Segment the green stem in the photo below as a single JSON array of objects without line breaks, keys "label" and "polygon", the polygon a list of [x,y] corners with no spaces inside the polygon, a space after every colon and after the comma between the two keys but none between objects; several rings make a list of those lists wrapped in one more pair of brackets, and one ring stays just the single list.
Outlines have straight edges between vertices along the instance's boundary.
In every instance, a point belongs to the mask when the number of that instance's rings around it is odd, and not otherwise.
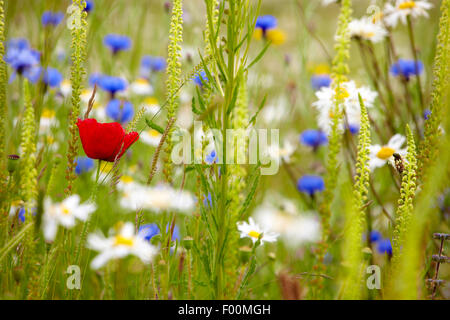
[{"label": "green stem", "polygon": [[421,82],[418,65],[418,58],[415,43],[413,31],[412,22],[409,14],[407,17],[408,32],[410,40],[411,48],[412,52],[415,62],[415,70],[417,73],[416,77],[417,77],[417,89],[419,96],[421,109],[423,113],[424,109],[425,110],[424,104],[424,100],[421,86]]}]

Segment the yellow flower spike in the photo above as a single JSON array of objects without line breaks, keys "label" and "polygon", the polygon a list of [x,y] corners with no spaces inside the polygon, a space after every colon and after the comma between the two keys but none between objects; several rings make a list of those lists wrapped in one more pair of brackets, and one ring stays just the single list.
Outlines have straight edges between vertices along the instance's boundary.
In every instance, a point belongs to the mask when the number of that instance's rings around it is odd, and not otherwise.
[{"label": "yellow flower spike", "polygon": [[286,39],[286,35],[282,30],[278,29],[271,29],[266,32],[266,38],[271,41],[272,41],[272,43],[276,45],[280,45],[284,43]]},{"label": "yellow flower spike", "polygon": [[337,87],[336,89],[336,99],[340,100],[344,100],[346,98],[350,96],[348,92],[345,88],[341,87],[340,89],[339,87],[339,91]]}]

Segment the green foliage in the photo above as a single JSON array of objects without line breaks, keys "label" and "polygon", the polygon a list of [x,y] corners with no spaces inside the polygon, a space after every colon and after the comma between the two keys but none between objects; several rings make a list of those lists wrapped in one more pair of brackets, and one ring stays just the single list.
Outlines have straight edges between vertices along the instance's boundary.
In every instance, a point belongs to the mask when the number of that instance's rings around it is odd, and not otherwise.
[{"label": "green foliage", "polygon": [[404,166],[404,170],[402,174],[402,181],[395,223],[396,221],[393,240],[393,265],[395,270],[395,262],[401,257],[401,249],[404,245],[406,236],[409,232],[410,222],[413,211],[413,203],[415,196],[417,185],[416,186],[417,166],[417,157],[414,137],[408,125],[407,124],[406,131],[407,129],[408,152],[405,161],[403,161]]},{"label": "green foliage", "polygon": [[76,164],[74,160],[78,153],[78,131],[76,123],[81,111],[80,102],[80,97],[83,86],[83,80],[86,73],[83,67],[86,59],[86,54],[87,20],[86,22],[87,13],[83,10],[86,2],[82,0],[75,0],[72,6],[73,10],[71,18],[72,23],[71,27],[72,39],[71,47],[72,51],[71,83],[72,89],[72,96],[71,100],[72,104],[72,108],[70,112],[69,130],[70,136],[67,157],[67,162],[66,179],[68,184],[65,191],[68,195],[72,193],[72,184],[76,177],[74,170]]},{"label": "green foliage", "polygon": [[448,92],[445,91],[448,80],[448,75],[450,72],[450,0],[443,0],[441,7],[441,16],[439,24],[439,33],[437,37],[436,53],[434,62],[433,77],[433,86],[431,106],[430,110],[431,114],[425,123],[424,134],[424,138],[421,143],[419,149],[419,171],[420,177],[424,177],[425,174],[432,165],[438,154],[437,146],[441,135],[441,131],[439,127],[444,116],[448,108],[443,102]]},{"label": "green foliage", "polygon": [[[335,38],[336,40],[335,46],[336,54],[333,60],[332,74],[335,104],[332,120],[331,131],[329,138],[329,148],[326,165],[325,188],[323,201],[320,206],[319,210],[321,217],[322,231],[323,235],[321,244],[319,245],[318,258],[320,271],[324,270],[323,260],[328,247],[327,242],[331,231],[330,228],[331,206],[336,188],[339,169],[338,157],[342,146],[342,134],[339,129],[343,116],[343,109],[342,105],[345,95],[342,85],[347,79],[346,77],[349,71],[348,62],[349,57],[350,37],[348,29],[348,25],[351,19],[352,9],[352,4],[351,0],[342,0],[341,11],[338,20],[338,25]],[[320,288],[323,278],[317,278],[312,282]]]},{"label": "green foliage", "polygon": [[346,209],[346,222],[344,238],[343,258],[344,256],[345,278],[342,293],[342,299],[361,299],[363,296],[362,292],[363,282],[363,269],[364,263],[362,249],[362,241],[364,228],[366,224],[366,204],[368,200],[369,175],[370,171],[368,166],[369,156],[369,147],[371,142],[369,121],[367,111],[360,96],[359,96],[361,111],[361,127],[359,135],[358,149],[356,167],[356,173],[353,190],[352,206]]},{"label": "green foliage", "polygon": [[[183,40],[183,19],[182,0],[174,0],[173,4],[169,35],[169,40],[167,64],[167,75],[168,75],[166,84],[167,90],[167,118],[169,122],[171,118],[176,118],[176,114],[178,109],[179,85],[181,78],[181,43]],[[174,131],[173,127],[169,132],[167,139],[167,144],[165,150],[167,158],[170,158],[173,146],[172,137]],[[170,183],[172,180],[172,165],[171,161],[167,160],[165,162],[164,173],[166,180]]]}]

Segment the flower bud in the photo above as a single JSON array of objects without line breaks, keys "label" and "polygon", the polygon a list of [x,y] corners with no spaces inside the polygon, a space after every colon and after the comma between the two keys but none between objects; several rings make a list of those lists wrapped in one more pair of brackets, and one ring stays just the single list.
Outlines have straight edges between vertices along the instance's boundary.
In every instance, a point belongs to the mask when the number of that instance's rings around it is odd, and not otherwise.
[{"label": "flower bud", "polygon": [[17,169],[18,161],[20,158],[20,156],[13,154],[7,156],[8,159],[7,164],[7,169],[10,174],[11,174]]}]

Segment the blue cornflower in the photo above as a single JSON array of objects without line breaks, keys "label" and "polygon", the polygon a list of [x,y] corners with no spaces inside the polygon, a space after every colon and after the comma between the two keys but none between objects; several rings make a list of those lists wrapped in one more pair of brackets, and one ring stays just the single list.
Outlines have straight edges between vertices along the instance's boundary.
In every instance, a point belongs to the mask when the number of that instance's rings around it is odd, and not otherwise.
[{"label": "blue cornflower", "polygon": [[25,212],[26,214],[24,207],[21,207],[19,210],[18,216],[19,220],[23,223],[25,222]]},{"label": "blue cornflower", "polygon": [[120,51],[127,50],[131,48],[132,42],[130,38],[126,36],[115,34],[109,34],[104,37],[104,44],[111,49],[112,53],[115,54],[119,52]]},{"label": "blue cornflower", "polygon": [[111,99],[113,100],[110,100],[106,107],[106,112],[107,116],[118,122],[123,123],[129,122],[133,117],[134,115],[134,110],[133,105],[132,103],[128,101],[124,101],[116,99]]},{"label": "blue cornflower", "polygon": [[[23,223],[25,222],[25,218],[26,212],[24,207],[20,207],[18,214],[18,216],[17,216],[20,222]],[[32,211],[32,215],[36,215],[36,208],[33,208]]]},{"label": "blue cornflower", "polygon": [[143,236],[145,240],[150,241],[151,239],[152,238],[160,233],[159,227],[154,223],[150,224],[146,224],[139,227],[139,234]]},{"label": "blue cornflower", "polygon": [[42,16],[41,19],[42,25],[46,26],[53,25],[51,26],[56,26],[60,24],[62,21],[64,17],[64,13],[63,12],[59,12],[45,11]]},{"label": "blue cornflower", "polygon": [[423,71],[424,67],[422,62],[421,61],[417,61],[417,67],[416,65],[416,61],[414,60],[409,60],[399,59],[398,61],[391,66],[390,71],[394,76],[404,76],[408,81],[411,76],[419,75]]},{"label": "blue cornflower", "polygon": [[146,74],[150,72],[151,71],[156,72],[160,72],[165,70],[166,66],[166,61],[164,57],[159,57],[147,55],[142,57],[141,64],[141,73]]},{"label": "blue cornflower", "polygon": [[85,0],[86,5],[84,9],[84,11],[88,13],[93,10],[94,6],[94,2],[91,0]]},{"label": "blue cornflower", "polygon": [[319,146],[327,143],[328,142],[327,135],[323,132],[319,130],[309,129],[304,131],[303,131],[300,136],[300,142],[305,145],[313,147],[315,149],[319,147]]},{"label": "blue cornflower", "polygon": [[423,114],[423,118],[426,120],[428,120],[431,115],[431,110],[427,109],[425,110],[424,110]]},{"label": "blue cornflower", "polygon": [[59,86],[63,79],[63,77],[61,73],[56,69],[52,68],[49,67],[44,74],[43,79],[44,83],[51,87],[55,87]]},{"label": "blue cornflower", "polygon": [[98,73],[92,73],[89,77],[89,85],[93,87],[94,87],[95,84],[99,85],[100,80],[103,76],[102,74]]},{"label": "blue cornflower", "polygon": [[348,126],[347,127],[351,134],[354,135],[359,133],[360,127],[358,124],[348,124]]},{"label": "blue cornflower", "polygon": [[301,192],[307,193],[311,196],[313,196],[316,192],[320,192],[324,190],[325,188],[324,180],[321,176],[309,175],[305,175],[299,179],[297,183],[297,189]]},{"label": "blue cornflower", "polygon": [[[35,50],[30,48],[28,41],[25,39],[19,38],[10,40],[7,44],[7,51],[4,60],[8,64],[20,75],[39,64],[40,60],[40,53]],[[13,80],[15,74],[13,74],[11,80]]]},{"label": "blue cornflower", "polygon": [[24,75],[31,83],[36,83],[42,76],[42,81],[47,85],[52,88],[57,87],[59,86],[63,79],[63,77],[61,73],[56,69],[48,67],[44,73],[43,72],[43,68],[41,67],[34,67],[25,72]]},{"label": "blue cornflower", "polygon": [[107,76],[100,76],[96,81],[97,85],[102,89],[109,92],[113,96],[119,91],[124,91],[127,87],[127,83],[125,79],[119,77]]},{"label": "blue cornflower", "polygon": [[193,80],[195,84],[199,85],[197,86],[203,87],[203,85],[209,81],[209,80],[205,71],[201,70],[200,73],[196,74]]},{"label": "blue cornflower", "polygon": [[91,171],[94,167],[94,160],[88,157],[78,157],[75,162],[76,162],[76,166],[75,171],[77,175]]},{"label": "blue cornflower", "polygon": [[258,28],[262,29],[263,34],[268,30],[276,27],[277,25],[277,20],[274,16],[270,15],[262,15],[264,16],[260,16],[257,18],[255,28]]},{"label": "blue cornflower", "polygon": [[370,242],[376,242],[382,239],[382,236],[380,232],[375,230],[374,230],[370,232],[369,236]]},{"label": "blue cornflower", "polygon": [[332,81],[331,77],[327,74],[316,74],[311,77],[311,86],[312,86],[314,90],[318,90],[322,88],[323,87],[328,87],[330,86]]},{"label": "blue cornflower", "polygon": [[391,242],[389,238],[387,238],[378,241],[377,251],[381,254],[387,253],[390,257],[392,254],[392,247]]},{"label": "blue cornflower", "polygon": [[212,150],[210,154],[206,155],[205,159],[206,163],[211,164],[215,163],[216,161],[217,163],[218,157],[215,150]]}]

